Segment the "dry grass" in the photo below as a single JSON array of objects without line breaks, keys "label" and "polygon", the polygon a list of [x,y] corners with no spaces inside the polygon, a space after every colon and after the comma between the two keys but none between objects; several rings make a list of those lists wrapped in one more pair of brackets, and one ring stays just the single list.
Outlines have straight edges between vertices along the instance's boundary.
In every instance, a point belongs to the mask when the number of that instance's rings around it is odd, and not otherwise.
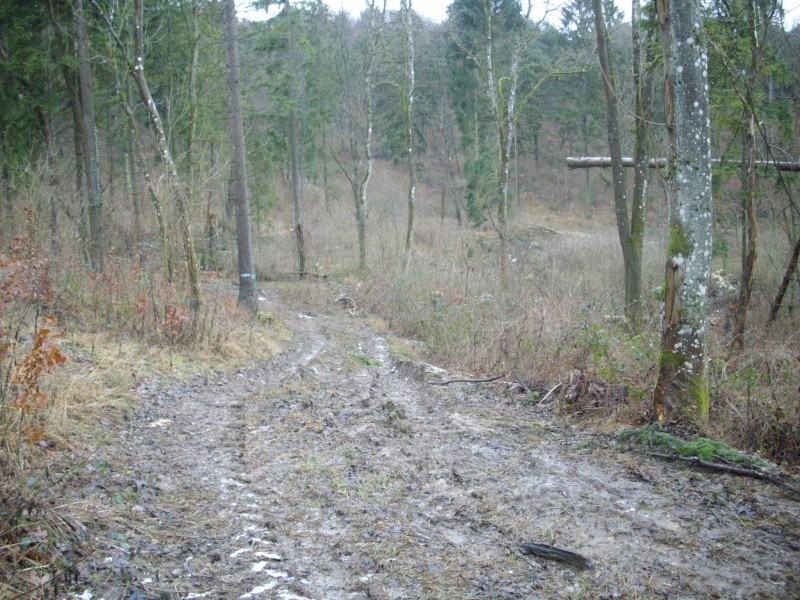
[{"label": "dry grass", "polygon": [[[272,356],[286,335],[267,312],[256,319],[238,309],[231,288],[216,277],[205,280],[205,305],[196,315],[183,307],[183,289],[136,262],[109,256],[104,275],[91,274],[66,252],[60,261],[49,260],[36,242],[34,228],[15,245],[8,256],[0,256],[0,440],[0,598],[28,598],[58,595],[81,561],[87,560],[92,550],[80,524],[64,519],[58,507],[61,487],[71,480],[76,468],[101,445],[114,442],[113,431],[135,406],[135,392],[142,380],[155,374],[178,378],[202,371],[230,369]],[[45,339],[44,352],[37,352],[36,339]]]}]

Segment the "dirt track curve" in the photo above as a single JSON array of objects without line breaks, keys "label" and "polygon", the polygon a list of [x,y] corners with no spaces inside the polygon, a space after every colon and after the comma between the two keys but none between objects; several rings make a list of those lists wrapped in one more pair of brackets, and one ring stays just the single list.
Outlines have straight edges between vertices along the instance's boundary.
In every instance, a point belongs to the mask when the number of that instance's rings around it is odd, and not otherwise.
[{"label": "dirt track curve", "polygon": [[[798,504],[762,482],[689,470],[624,453],[612,440],[561,424],[543,409],[529,408],[485,385],[430,386],[424,367],[390,358],[387,340],[341,309],[314,315],[284,307],[273,297],[268,306],[292,332],[292,342],[275,358],[236,372],[199,376],[178,384],[149,379],[140,387],[140,406],[120,440],[81,492],[81,512],[98,516],[90,528],[103,548],[81,567],[82,582],[73,597],[142,600],[174,598],[256,598],[289,600],[423,598],[800,598],[800,531]],[[578,551],[593,561],[595,570],[580,571],[563,564],[522,555],[519,544],[532,541]]]}]

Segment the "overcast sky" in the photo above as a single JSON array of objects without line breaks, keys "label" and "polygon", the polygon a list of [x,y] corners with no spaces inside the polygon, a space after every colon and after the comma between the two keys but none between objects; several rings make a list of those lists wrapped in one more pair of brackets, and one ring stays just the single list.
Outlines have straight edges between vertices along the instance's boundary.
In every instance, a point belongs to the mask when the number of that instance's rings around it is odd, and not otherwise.
[{"label": "overcast sky", "polygon": [[[415,11],[434,21],[440,22],[446,18],[447,7],[451,4],[452,0],[412,0],[412,6]],[[560,6],[564,0],[552,0],[548,2],[544,0],[533,0],[533,7],[534,17],[538,19],[545,15],[545,11],[550,10],[549,20],[555,24],[559,23]],[[324,0],[335,12],[343,8],[353,15],[359,15],[365,6],[365,0]],[[263,10],[249,10],[250,0],[236,0],[238,16],[249,20],[262,20],[265,15]],[[800,22],[800,0],[784,0],[783,4],[786,11],[786,21],[789,26],[796,22]],[[628,19],[630,12],[630,1],[617,0],[617,5],[621,7]],[[400,0],[387,0],[387,10],[399,10]]]}]

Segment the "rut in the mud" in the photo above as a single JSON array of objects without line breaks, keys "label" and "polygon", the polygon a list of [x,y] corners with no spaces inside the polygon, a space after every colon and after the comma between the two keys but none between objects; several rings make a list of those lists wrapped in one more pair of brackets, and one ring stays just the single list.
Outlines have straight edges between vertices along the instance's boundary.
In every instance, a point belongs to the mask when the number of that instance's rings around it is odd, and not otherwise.
[{"label": "rut in the mud", "polygon": [[[141,409],[123,439],[123,447],[109,460],[118,469],[102,488],[87,490],[84,510],[98,510],[97,536],[123,538],[130,551],[112,543],[84,569],[96,598],[282,598],[286,599],[658,597],[790,598],[799,596],[797,505],[762,483],[677,469],[622,453],[609,439],[580,433],[493,391],[492,387],[470,385],[432,386],[408,373],[425,373],[423,369],[397,369],[386,340],[345,314],[309,315],[292,312],[281,316],[295,336],[290,348],[272,360],[235,373],[200,377],[172,386],[153,381],[141,387]],[[519,544],[531,541],[572,549],[592,559],[596,569],[585,571],[523,555]],[[104,518],[103,502],[119,490],[132,490],[126,519]]]}]

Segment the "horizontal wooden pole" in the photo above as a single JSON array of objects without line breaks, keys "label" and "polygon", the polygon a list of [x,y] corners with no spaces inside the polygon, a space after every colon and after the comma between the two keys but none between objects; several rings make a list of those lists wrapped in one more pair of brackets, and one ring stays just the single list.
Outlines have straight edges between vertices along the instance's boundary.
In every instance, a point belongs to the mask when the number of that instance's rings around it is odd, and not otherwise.
[{"label": "horizontal wooden pole", "polygon": [[[571,169],[594,168],[609,168],[613,165],[610,157],[566,157],[567,166]],[[793,172],[800,172],[800,162],[780,161],[772,161],[756,160],[756,167],[766,167],[775,168],[780,171]],[[666,167],[666,158],[654,158],[649,160],[649,167],[653,168]],[[622,166],[630,168],[634,166],[634,160],[630,157],[622,157]],[[717,164],[723,162],[719,159],[712,159],[712,163]],[[738,161],[725,161],[731,164],[738,164]]]}]

